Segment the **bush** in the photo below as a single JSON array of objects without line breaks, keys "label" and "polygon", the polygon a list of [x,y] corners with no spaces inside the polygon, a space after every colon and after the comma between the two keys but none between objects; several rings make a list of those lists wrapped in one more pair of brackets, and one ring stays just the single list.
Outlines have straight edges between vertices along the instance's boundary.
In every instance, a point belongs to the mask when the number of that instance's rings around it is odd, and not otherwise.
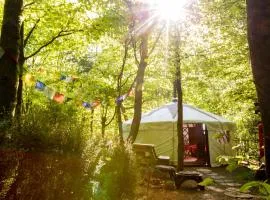
[{"label": "bush", "polygon": [[137,181],[137,175],[134,157],[131,150],[127,144],[127,146],[123,146],[117,143],[113,146],[107,146],[106,152],[103,156],[102,160],[100,160],[100,173],[97,177],[97,182],[95,191],[94,195],[94,199],[99,200],[110,200],[131,199],[135,199],[135,189]]},{"label": "bush", "polygon": [[8,142],[9,144],[21,149],[33,151],[52,151],[70,153],[82,153],[83,150],[89,137],[88,127],[83,119],[79,118],[76,110],[72,107],[55,104],[49,104],[48,107],[33,107],[29,113],[16,120],[8,131],[8,135],[10,139]]},{"label": "bush", "polygon": [[32,107],[28,114],[15,121],[5,133],[5,148],[0,149],[0,198],[11,199],[89,199],[107,200],[133,199],[135,191],[136,181],[136,172],[131,151],[129,145],[123,146],[116,139],[109,142],[99,134],[93,134],[90,139],[89,124],[75,108],[51,103],[47,106]]}]

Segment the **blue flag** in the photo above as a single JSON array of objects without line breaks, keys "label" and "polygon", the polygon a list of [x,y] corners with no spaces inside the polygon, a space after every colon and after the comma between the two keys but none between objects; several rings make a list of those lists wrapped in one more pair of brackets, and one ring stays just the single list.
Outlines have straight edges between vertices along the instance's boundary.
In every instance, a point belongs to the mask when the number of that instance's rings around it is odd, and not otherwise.
[{"label": "blue flag", "polygon": [[83,107],[88,108],[89,108],[90,110],[91,106],[88,102],[83,102],[82,105]]},{"label": "blue flag", "polygon": [[36,83],[35,88],[41,91],[43,91],[44,90],[46,86],[43,82],[39,81],[36,81]]}]

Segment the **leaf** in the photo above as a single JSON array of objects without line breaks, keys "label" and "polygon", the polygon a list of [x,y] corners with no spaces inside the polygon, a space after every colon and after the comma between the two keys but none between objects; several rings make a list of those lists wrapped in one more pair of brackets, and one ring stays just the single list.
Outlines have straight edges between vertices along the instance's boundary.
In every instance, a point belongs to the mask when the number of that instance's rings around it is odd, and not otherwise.
[{"label": "leaf", "polygon": [[241,192],[245,192],[252,188],[253,187],[257,187],[261,186],[262,182],[256,181],[253,181],[249,182],[243,185],[240,189]]},{"label": "leaf", "polygon": [[212,185],[214,184],[214,180],[211,178],[208,177],[206,178],[201,182],[197,185],[203,186],[207,186]]}]

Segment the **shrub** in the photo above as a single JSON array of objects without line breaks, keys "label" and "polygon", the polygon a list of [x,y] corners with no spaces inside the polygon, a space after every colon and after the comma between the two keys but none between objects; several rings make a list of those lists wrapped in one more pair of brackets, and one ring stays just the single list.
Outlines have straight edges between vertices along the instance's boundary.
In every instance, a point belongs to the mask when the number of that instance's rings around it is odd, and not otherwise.
[{"label": "shrub", "polygon": [[89,125],[82,115],[75,108],[51,103],[47,106],[32,107],[29,113],[23,116],[12,124],[5,134],[5,147],[10,147],[0,149],[0,198],[11,199],[89,199],[107,200],[133,199],[135,191],[136,181],[136,171],[134,166],[133,157],[129,145],[123,146],[116,139],[109,142],[99,134],[93,134],[90,139]]},{"label": "shrub", "polygon": [[33,107],[30,112],[14,122],[12,127],[8,131],[9,138],[12,138],[7,142],[17,148],[23,149],[29,151],[52,151],[70,153],[82,153],[88,139],[89,135],[88,127],[84,121],[84,120],[78,117],[77,110],[72,107],[55,104],[50,104],[46,107],[39,106]]},{"label": "shrub", "polygon": [[130,199],[134,199],[135,193],[135,189],[137,181],[137,174],[136,170],[134,157],[131,150],[130,151],[129,145],[123,146],[118,143],[113,146],[107,146],[106,153],[102,155],[104,156],[100,162],[101,168],[100,173],[97,177],[97,185],[94,196],[94,199],[101,200],[111,200]]}]

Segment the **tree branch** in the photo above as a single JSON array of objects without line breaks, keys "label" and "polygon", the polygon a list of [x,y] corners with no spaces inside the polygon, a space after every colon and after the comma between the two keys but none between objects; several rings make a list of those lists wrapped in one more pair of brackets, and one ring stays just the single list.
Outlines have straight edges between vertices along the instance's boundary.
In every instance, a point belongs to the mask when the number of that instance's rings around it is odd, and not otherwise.
[{"label": "tree branch", "polygon": [[32,28],[28,33],[26,36],[25,40],[24,41],[24,46],[25,48],[27,44],[29,39],[31,36],[34,30],[36,29],[37,25],[40,21],[40,19],[38,19]]},{"label": "tree branch", "polygon": [[116,110],[115,110],[113,115],[109,122],[107,123],[105,123],[105,127],[107,127],[109,124],[110,126],[110,124],[113,120],[114,119],[116,114]]},{"label": "tree branch", "polygon": [[136,42],[134,38],[132,40],[133,49],[134,53],[134,57],[136,65],[139,65],[139,60],[137,56],[137,51],[136,53],[137,49]]},{"label": "tree branch", "polygon": [[165,23],[162,28],[161,28],[159,33],[155,41],[153,46],[148,55],[150,56],[153,52],[161,36],[163,30],[165,26]]},{"label": "tree branch", "polygon": [[32,5],[36,3],[33,1],[33,2],[26,4],[23,6],[23,10]]},{"label": "tree branch", "polygon": [[51,44],[58,38],[70,35],[76,32],[83,31],[81,30],[72,30],[64,31],[66,30],[61,30],[59,33],[50,40],[41,46],[34,52],[28,56],[25,57],[25,61],[26,60],[34,56],[40,52],[40,51],[46,47]]},{"label": "tree branch", "polygon": [[117,85],[117,89],[119,94],[118,95],[122,94],[121,93],[122,80],[124,69],[125,67],[128,54],[128,47],[130,42],[127,38],[125,41],[124,50],[124,55],[122,61],[121,69],[119,75],[118,74]]}]

